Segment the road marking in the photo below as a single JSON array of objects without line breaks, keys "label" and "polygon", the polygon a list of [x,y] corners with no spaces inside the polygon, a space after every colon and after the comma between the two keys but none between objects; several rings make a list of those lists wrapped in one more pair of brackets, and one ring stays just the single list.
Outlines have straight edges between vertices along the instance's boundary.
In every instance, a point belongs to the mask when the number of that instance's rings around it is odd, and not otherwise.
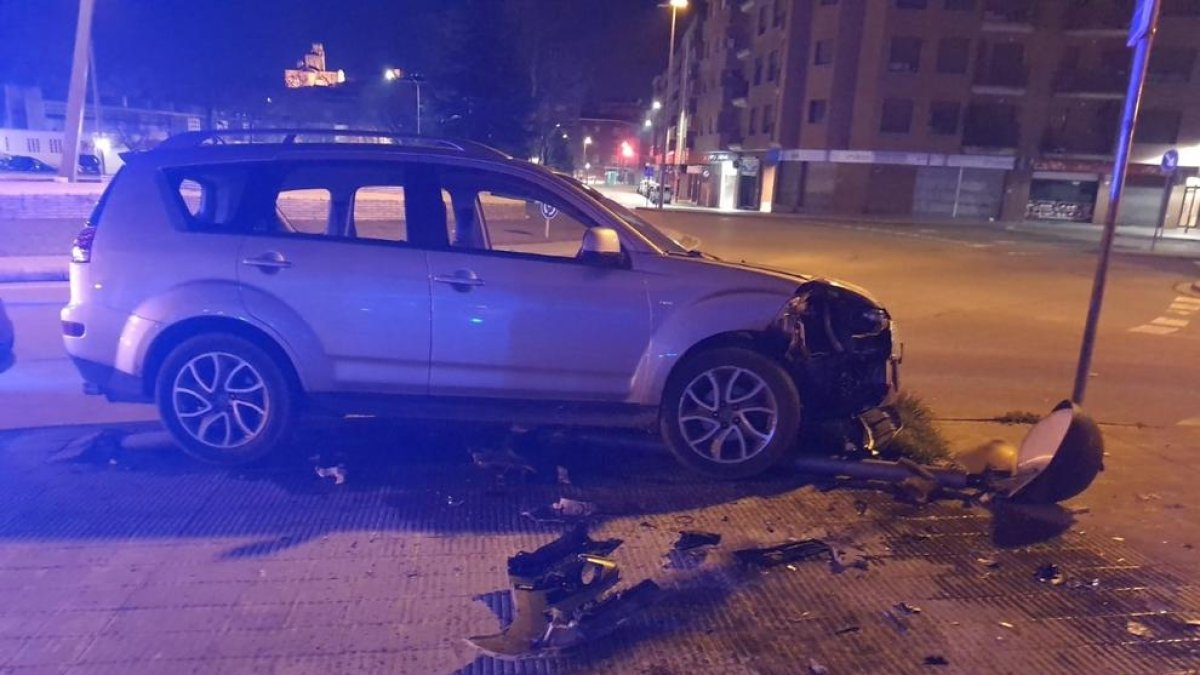
[{"label": "road marking", "polygon": [[1130,332],[1151,334],[1160,335],[1164,335],[1176,332],[1180,329],[1176,328],[1171,328],[1160,326],[1146,324],[1129,329]]},{"label": "road marking", "polygon": [[1185,419],[1177,423],[1178,426],[1195,427],[1200,427],[1200,417],[1194,417],[1192,418]]},{"label": "road marking", "polygon": [[1161,316],[1154,319],[1150,322],[1130,329],[1130,332],[1160,335],[1170,334],[1188,326],[1192,315],[1200,310],[1200,299],[1187,296],[1177,296],[1168,307],[1165,314],[1181,318],[1171,318],[1167,316]]},{"label": "road marking", "polygon": [[1150,322],[1154,325],[1181,328],[1185,327],[1189,324],[1188,320],[1165,318],[1167,317],[1158,317]]}]

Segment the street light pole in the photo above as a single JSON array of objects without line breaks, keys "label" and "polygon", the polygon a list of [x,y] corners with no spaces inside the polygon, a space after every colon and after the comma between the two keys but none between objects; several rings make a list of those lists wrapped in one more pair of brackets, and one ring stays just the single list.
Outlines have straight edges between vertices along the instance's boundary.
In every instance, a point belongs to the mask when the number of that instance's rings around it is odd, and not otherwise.
[{"label": "street light pole", "polygon": [[58,174],[63,179],[69,182],[77,181],[79,149],[83,123],[83,109],[86,96],[91,27],[95,0],[80,0],[68,94],[67,106],[64,121],[64,141],[61,161]]},{"label": "street light pole", "polygon": [[1121,127],[1115,154],[1113,174],[1110,189],[1110,203],[1106,215],[1099,255],[1075,378],[1072,400],[1077,404],[1083,404],[1090,371],[1099,317],[1101,311],[1113,241],[1115,237],[1116,221],[1128,168],[1130,152],[1148,64],[1158,25],[1160,0],[1140,0],[1134,14],[1129,43],[1134,49],[1132,70],[1126,95]]},{"label": "street light pole", "polygon": [[[671,22],[669,42],[668,60],[665,83],[669,89],[675,46],[677,18],[678,10],[688,7],[688,0],[669,0],[669,5],[671,9]],[[658,163],[658,183],[657,206],[661,210],[664,204],[665,162],[665,156],[668,144],[667,139],[666,126],[663,130],[662,160]]]}]

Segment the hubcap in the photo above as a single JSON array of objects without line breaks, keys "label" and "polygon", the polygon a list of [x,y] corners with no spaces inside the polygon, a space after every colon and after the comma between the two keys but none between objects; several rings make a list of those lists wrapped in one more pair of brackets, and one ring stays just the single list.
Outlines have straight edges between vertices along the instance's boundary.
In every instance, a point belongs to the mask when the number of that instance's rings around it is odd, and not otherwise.
[{"label": "hubcap", "polygon": [[773,393],[765,381],[752,371],[737,367],[727,366],[708,370],[693,379],[685,389],[678,405],[678,424],[682,436],[691,449],[706,460],[730,464],[744,462],[758,455],[773,440],[778,422],[778,406]]},{"label": "hubcap", "polygon": [[172,402],[175,416],[183,428],[197,441],[216,449],[233,449],[249,443],[262,433],[268,420],[270,405],[269,393],[259,372],[251,364],[239,357],[225,352],[211,352],[194,357],[177,372],[173,383]]}]

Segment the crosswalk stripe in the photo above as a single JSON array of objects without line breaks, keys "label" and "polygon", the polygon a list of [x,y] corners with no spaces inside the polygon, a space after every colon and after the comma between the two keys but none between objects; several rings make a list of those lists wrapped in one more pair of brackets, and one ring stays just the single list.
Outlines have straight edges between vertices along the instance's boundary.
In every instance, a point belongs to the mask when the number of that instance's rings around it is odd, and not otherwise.
[{"label": "crosswalk stripe", "polygon": [[1178,331],[1178,328],[1173,328],[1146,324],[1139,326],[1130,329],[1130,332],[1143,333],[1161,335],[1173,333]]},{"label": "crosswalk stripe", "polygon": [[1162,326],[1166,326],[1178,328],[1186,327],[1189,323],[1189,321],[1180,319],[1172,319],[1164,317],[1159,317],[1152,320],[1151,324]]},{"label": "crosswalk stripe", "polygon": [[1198,298],[1187,296],[1177,296],[1173,302],[1178,303],[1191,305],[1200,308],[1200,298]]}]

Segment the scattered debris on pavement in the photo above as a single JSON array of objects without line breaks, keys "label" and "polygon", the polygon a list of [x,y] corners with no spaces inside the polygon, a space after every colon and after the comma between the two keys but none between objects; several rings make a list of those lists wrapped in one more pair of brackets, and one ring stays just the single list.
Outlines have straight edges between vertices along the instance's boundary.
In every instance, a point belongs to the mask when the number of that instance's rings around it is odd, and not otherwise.
[{"label": "scattered debris on pavement", "polygon": [[647,579],[621,592],[604,597],[604,593],[615,586],[620,577],[617,564],[606,556],[622,544],[622,539],[592,540],[581,524],[559,538],[532,552],[520,552],[507,560],[514,610],[513,621],[498,634],[469,637],[469,642],[491,656],[502,659],[512,659],[569,649],[607,634],[656,601],[661,590],[653,581]]},{"label": "scattered debris on pavement", "polygon": [[1001,567],[1001,563],[993,558],[981,557],[976,559],[976,562],[986,567],[993,569],[997,569]]},{"label": "scattered debris on pavement", "polygon": [[832,571],[837,574],[852,568],[867,570],[870,558],[866,552],[856,547],[850,546],[832,545],[823,540],[810,538],[769,547],[737,550],[733,553],[741,563],[768,568],[823,556],[827,556]]},{"label": "scattered debris on pavement", "polygon": [[1151,629],[1146,625],[1140,622],[1132,620],[1129,620],[1126,625],[1126,631],[1131,634],[1138,637],[1147,638],[1152,635]]},{"label": "scattered debris on pavement", "polygon": [[1034,575],[1037,580],[1042,583],[1049,583],[1055,586],[1062,585],[1065,581],[1065,576],[1057,565],[1047,563],[1038,567]]},{"label": "scattered debris on pavement", "polygon": [[714,546],[720,543],[721,539],[721,534],[703,531],[687,530],[679,532],[680,536],[678,541],[674,545],[674,549],[680,551],[684,551],[706,546]]},{"label": "scattered debris on pavement", "polygon": [[564,523],[577,522],[592,516],[598,511],[594,503],[561,497],[557,501],[549,505],[545,505],[529,511],[525,511],[521,514],[540,523]]},{"label": "scattered debris on pavement", "polygon": [[896,613],[889,609],[882,612],[883,617],[901,634],[907,633],[909,629],[908,623],[900,617]]},{"label": "scattered debris on pavement", "polygon": [[861,627],[856,624],[849,624],[835,631],[835,635],[844,635],[852,633],[856,633],[860,631]]},{"label": "scattered debris on pavement", "polygon": [[997,623],[1002,627],[1010,630],[1015,629],[1015,625],[1010,622],[1005,621],[1001,621]]},{"label": "scattered debris on pavement", "polygon": [[810,675],[829,675],[830,671],[827,667],[815,659],[810,657],[809,662],[809,671]]},{"label": "scattered debris on pavement", "polygon": [[470,454],[474,465],[482,469],[496,472],[501,479],[507,478],[511,473],[523,478],[536,474],[536,469],[523,457],[517,454],[513,448],[514,437],[510,435],[503,442],[499,448],[470,449]]},{"label": "scattered debris on pavement", "polygon": [[557,483],[561,485],[571,485],[568,469],[561,465],[556,468]]},{"label": "scattered debris on pavement", "polygon": [[315,473],[320,478],[332,478],[335,485],[341,485],[345,483],[346,479],[346,469],[344,464],[332,465],[334,466],[323,467],[319,466],[315,467]]},{"label": "scattered debris on pavement", "polygon": [[923,613],[921,608],[910,604],[906,602],[900,602],[895,605],[895,609],[905,614],[912,615]]},{"label": "scattered debris on pavement", "polygon": [[949,666],[949,661],[944,656],[935,654],[936,655],[930,655],[925,657],[923,664],[929,666]]}]

